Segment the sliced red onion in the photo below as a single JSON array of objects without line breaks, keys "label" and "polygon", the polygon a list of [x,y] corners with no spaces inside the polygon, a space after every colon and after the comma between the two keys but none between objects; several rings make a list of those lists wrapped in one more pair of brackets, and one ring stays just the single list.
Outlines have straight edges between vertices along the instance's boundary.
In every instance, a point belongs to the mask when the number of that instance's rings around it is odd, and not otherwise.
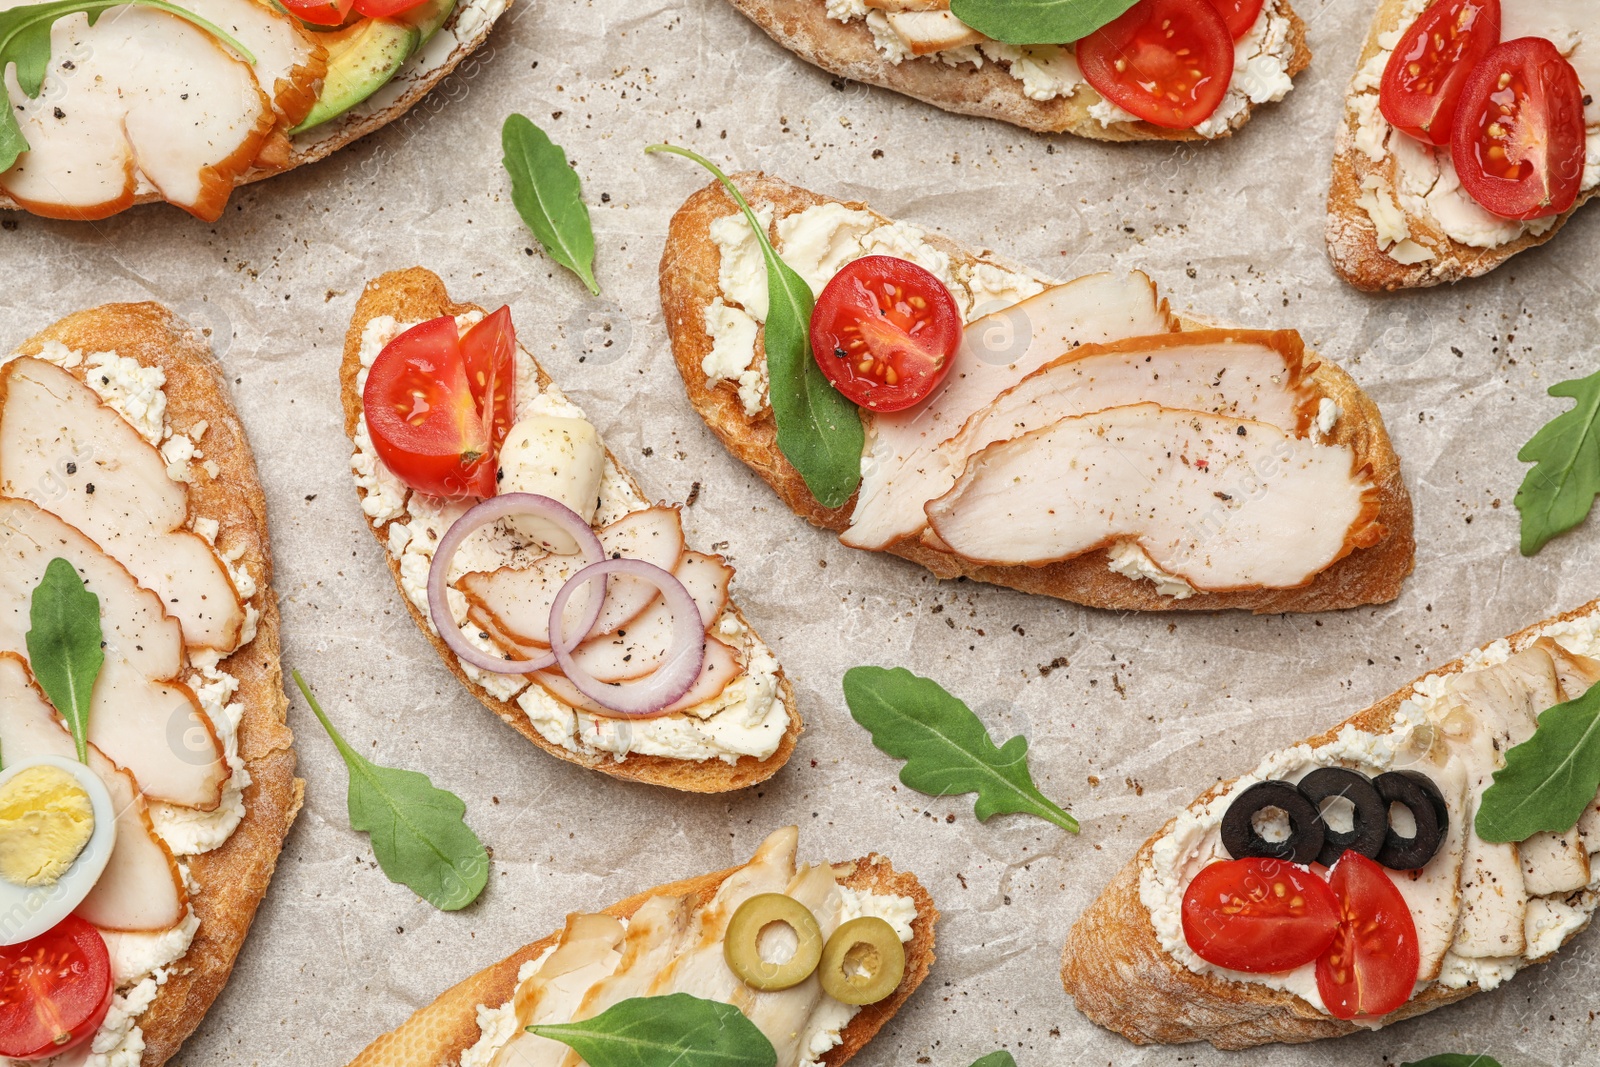
[{"label": "sliced red onion", "polygon": [[[549,520],[574,538],[585,566],[584,573],[606,557],[597,535],[583,518],[560,502],[538,494],[507,493],[484,500],[463,514],[441,538],[430,567],[427,590],[430,613],[441,638],[460,659],[484,671],[497,674],[527,674],[554,666],[558,660],[554,652],[523,660],[507,659],[481,650],[467,640],[449,608],[447,594],[450,567],[459,548],[468,537],[482,527],[510,517],[533,516]],[[604,604],[606,588],[602,585],[599,594],[590,596],[591,603],[585,606],[578,632],[586,635],[595,625]],[[568,597],[561,595],[574,586],[569,582],[557,596],[557,604],[564,607]]]},{"label": "sliced red onion", "polygon": [[[552,652],[568,680],[583,694],[618,718],[648,718],[660,715],[692,687],[704,663],[706,643],[705,627],[693,597],[672,573],[641,559],[605,559],[580,570],[559,590],[552,604],[549,632]],[[584,637],[569,641],[564,630],[564,608],[576,589],[595,581],[603,582],[614,573],[646,581],[659,589],[673,620],[671,645],[659,666],[644,678],[622,683],[604,683],[583,670],[572,654]],[[576,631],[583,636],[594,626],[592,622]]]}]

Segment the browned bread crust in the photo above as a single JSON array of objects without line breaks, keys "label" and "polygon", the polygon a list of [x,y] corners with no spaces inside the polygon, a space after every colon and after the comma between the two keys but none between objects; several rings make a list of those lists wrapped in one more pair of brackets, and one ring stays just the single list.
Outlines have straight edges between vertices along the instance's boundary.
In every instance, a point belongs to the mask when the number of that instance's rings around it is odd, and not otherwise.
[{"label": "browned bread crust", "polygon": [[[1412,238],[1432,249],[1436,258],[1420,264],[1402,265],[1380,249],[1376,228],[1368,214],[1357,202],[1367,175],[1380,174],[1391,189],[1395,186],[1396,169],[1392,153],[1376,163],[1354,146],[1358,119],[1351,105],[1357,94],[1352,86],[1337,134],[1328,204],[1326,240],[1333,267],[1347,281],[1361,290],[1380,291],[1431,286],[1484,275],[1518,253],[1547,242],[1559,232],[1575,211],[1595,195],[1600,187],[1581,194],[1575,204],[1543,235],[1527,235],[1494,249],[1477,248],[1454,241],[1430,221],[1404,212]],[[1381,0],[1357,65],[1357,73],[1381,50],[1378,36],[1398,28],[1405,0]]]},{"label": "browned bread crust", "polygon": [[[288,163],[282,167],[265,167],[258,165],[238,175],[235,181],[236,188],[321,160],[337,150],[398,119],[454,70],[486,40],[497,19],[484,19],[467,39],[457,38],[458,44],[439,64],[420,77],[394,102],[383,108],[371,111],[359,105],[351,111],[290,140]],[[459,26],[466,0],[458,0],[457,7],[440,31],[453,31]],[[135,196],[133,205],[163,202],[164,198],[157,192],[152,191]],[[27,210],[8,196],[0,191],[0,210]],[[506,0],[507,9],[514,0]]]},{"label": "browned bread crust", "polygon": [[[1260,613],[1324,611],[1393,600],[1414,565],[1413,509],[1399,464],[1376,405],[1341,368],[1324,362],[1309,377],[1310,386],[1339,405],[1343,413],[1328,440],[1352,447],[1359,465],[1369,466],[1381,496],[1378,519],[1389,535],[1372,548],[1357,549],[1300,588],[1198,594],[1180,601],[1157,594],[1152,583],[1112,573],[1102,550],[1042,567],[977,565],[911,540],[886,550],[926,567],[941,579],[964,577],[1096,607],[1120,610],[1189,610],[1245,609]],[[739,210],[731,197],[715,181],[692,195],[672,218],[660,268],[661,298],[674,355],[693,407],[730,451],[763,478],[793,511],[813,524],[838,532],[845,531],[854,500],[832,510],[821,507],[778,449],[770,407],[748,418],[731,381],[709,386],[701,366],[713,343],[705,327],[704,310],[718,294],[720,253],[708,234],[711,223]],[[732,178],[750,202],[773,204],[778,216],[835,200],[756,172],[745,172]],[[958,263],[986,262],[1006,267],[989,252],[974,253],[935,233],[927,241]],[[849,207],[870,211],[864,203],[849,202]]]},{"label": "browned bread crust", "polygon": [[[860,21],[844,23],[828,17],[824,0],[728,0],[779,44],[826,71],[852,80],[896,91],[951,112],[997,119],[1038,132],[1065,133],[1103,141],[1204,141],[1195,131],[1163,128],[1144,121],[1114,123],[1106,127],[1090,116],[1089,109],[1103,99],[1093,88],[1084,84],[1073,96],[1040,102],[1026,97],[1022,83],[993,62],[976,69],[971,63],[953,67],[928,57],[893,64],[875,47],[871,31]],[[1291,21],[1295,52],[1288,69],[1291,77],[1303,71],[1311,60],[1302,19],[1284,4],[1282,9]],[[1243,125],[1257,105],[1250,104],[1224,136]]]},{"label": "browned bread crust", "polygon": [[[1300,1043],[1357,1032],[1364,1027],[1327,1016],[1293,994],[1192,972],[1161,949],[1150,915],[1138,896],[1141,871],[1148,863],[1156,841],[1172,829],[1176,817],[1153,834],[1072,927],[1063,955],[1062,981],[1079,1008],[1091,1021],[1117,1032],[1136,1044],[1207,1041],[1219,1049],[1235,1050],[1273,1042]],[[1331,743],[1346,725],[1370,732],[1389,731],[1401,704],[1413,691],[1420,679],[1304,744],[1316,747]],[[1433,984],[1384,1020],[1386,1024],[1410,1018],[1462,999],[1478,991],[1474,984],[1455,991]],[[1600,599],[1529,627],[1508,638],[1514,647],[1552,623],[1588,616],[1600,610]],[[1237,779],[1218,782],[1190,805],[1192,811],[1226,791]],[[1465,656],[1427,674],[1452,675],[1465,669]]]},{"label": "browned bread crust", "polygon": [[[214,478],[196,462],[189,487],[190,511],[219,521],[218,548],[245,547],[238,564],[248,570],[258,589],[251,603],[261,612],[255,639],[219,664],[240,681],[235,699],[244,706],[237,749],[253,780],[242,796],[247,814],[222,848],[187,859],[194,885],[189,902],[201,922],[196,937],[139,1021],[146,1043],[140,1067],[161,1067],[193,1032],[225,984],[269,882],[285,838],[300,807],[304,783],[294,776],[295,760],[280,667],[279,612],[271,584],[272,570],[265,502],[253,456],[208,342],[157,303],[107,305],[70,315],[18,347],[22,354],[37,354],[47,340],[86,352],[113,351],[164,371],[169,423],[180,433],[202,420],[209,424],[201,443],[206,459],[218,465]],[[82,379],[86,371],[82,365],[70,371]]]},{"label": "browned bread crust", "polygon": [[[402,1026],[374,1040],[348,1067],[453,1067],[481,1035],[475,1011],[479,1004],[497,1006],[510,1001],[516,989],[518,969],[556,943],[559,932],[534,942],[454,986],[429,1005],[417,1011]],[[896,894],[913,898],[917,910],[912,939],[906,944],[906,973],[899,988],[889,999],[863,1008],[841,1033],[842,1041],[819,1061],[827,1067],[840,1067],[867,1043],[922,983],[934,961],[935,923],[939,916],[931,898],[912,873],[896,872],[888,860],[873,854],[855,862],[851,874],[839,878],[840,884],[856,889]],[[651,897],[693,895],[698,905],[710,901],[724,880],[738,867],[658,887],[635,895],[605,909],[603,913],[627,919]]]},{"label": "browned bread crust", "polygon": [[[476,698],[535,745],[561,759],[617,777],[693,792],[722,792],[744,788],[770,778],[790,758],[802,728],[791,683],[780,667],[778,674],[779,690],[789,716],[789,727],[779,749],[763,761],[745,755],[732,765],[720,760],[693,761],[633,753],[620,763],[607,754],[576,754],[543,738],[518,706],[495,697],[467,676],[455,655],[428,626],[427,620],[404,593],[398,560],[386,550],[389,524],[368,524],[383,551],[405,608],[448,668]],[[346,339],[340,377],[346,434],[353,441],[361,411],[361,393],[357,386],[362,332],[371,319],[387,315],[400,322],[418,322],[445,315],[460,315],[479,307],[451,302],[442,281],[430,271],[417,267],[382,275],[368,284],[359,300]],[[613,453],[607,454],[642,497],[642,491]],[[536,361],[537,378],[541,389],[553,381]]]}]

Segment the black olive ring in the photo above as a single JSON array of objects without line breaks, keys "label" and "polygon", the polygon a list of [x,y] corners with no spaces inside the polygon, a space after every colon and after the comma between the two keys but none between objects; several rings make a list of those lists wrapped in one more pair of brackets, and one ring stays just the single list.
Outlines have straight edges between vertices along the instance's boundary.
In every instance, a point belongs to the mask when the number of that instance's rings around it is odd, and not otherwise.
[{"label": "black olive ring", "polygon": [[[1306,865],[1316,860],[1323,846],[1324,827],[1315,806],[1294,786],[1282,781],[1268,780],[1252,785],[1231,803],[1222,820],[1221,833],[1224,847],[1233,858],[1262,857]],[[1254,817],[1258,812],[1276,807],[1288,816],[1291,829],[1288,838],[1278,842],[1267,841],[1255,830]]]},{"label": "black olive ring", "polygon": [[[1317,811],[1325,836],[1316,861],[1331,868],[1346,851],[1353,850],[1370,859],[1378,858],[1389,831],[1388,810],[1371,778],[1360,772],[1340,767],[1321,767],[1304,776],[1298,784],[1298,789]],[[1348,831],[1337,831],[1328,825],[1322,806],[1325,801],[1341,797],[1352,803],[1352,828]]]}]

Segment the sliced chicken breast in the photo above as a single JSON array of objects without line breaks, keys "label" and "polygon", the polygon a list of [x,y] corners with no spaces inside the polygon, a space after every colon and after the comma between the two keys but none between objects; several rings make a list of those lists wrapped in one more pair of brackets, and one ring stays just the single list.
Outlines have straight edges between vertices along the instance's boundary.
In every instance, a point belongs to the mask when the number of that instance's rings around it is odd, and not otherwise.
[{"label": "sliced chicken breast", "polygon": [[[824,996],[819,976],[815,972],[796,985],[780,992],[759,992],[748,987],[742,988],[734,1002],[774,1045],[779,1065],[801,1064],[808,1050],[802,1046],[806,1027]],[[804,867],[783,891],[811,911],[818,922],[824,943],[840,926],[843,901],[831,866],[824,864]]]},{"label": "sliced chicken breast", "polygon": [[920,56],[989,40],[986,36],[968,26],[949,11],[900,11],[886,13],[889,26],[914,55]]},{"label": "sliced chicken breast", "polygon": [[182,0],[181,6],[220,27],[247,48],[254,56],[253,70],[259,87],[268,94],[280,125],[286,129],[296,126],[314,107],[327,67],[327,50],[312,33],[304,29],[299,21],[262,0]]},{"label": "sliced chicken breast", "polygon": [[1443,794],[1449,814],[1450,824],[1444,840],[1430,862],[1418,871],[1390,871],[1390,877],[1406,901],[1415,920],[1419,946],[1419,982],[1432,981],[1440,972],[1444,958],[1455,940],[1460,914],[1460,884],[1466,841],[1466,828],[1470,823],[1471,813],[1467,811],[1467,769],[1460,759],[1448,759],[1443,767],[1431,766],[1424,768]]},{"label": "sliced chicken breast", "polygon": [[926,524],[924,505],[947,490],[953,478],[935,452],[976,412],[1045,363],[1081,345],[1174,331],[1178,326],[1147,276],[1137,272],[1124,275],[1098,274],[1057,285],[1015,305],[967,324],[949,376],[927,399],[903,413],[863,413],[867,433],[862,479],[848,528],[840,540],[857,548],[881,549],[920,532]]},{"label": "sliced chicken breast", "polygon": [[1039,565],[1073,558],[1120,540],[1134,540],[1161,569],[1205,591],[1300,587],[1354,549],[1376,543],[1384,532],[1376,523],[1376,490],[1347,447],[1315,444],[1267,424],[1140,404],[1067,419],[1009,441],[993,444],[974,456],[952,490],[926,507],[932,530],[954,554],[974,562],[999,565]]},{"label": "sliced chicken breast", "polygon": [[[656,717],[687,712],[720,696],[727,687],[744,672],[737,652],[715,637],[707,637],[704,663],[694,683],[684,695],[652,716]],[[560,671],[551,670],[534,673],[530,677],[555,698],[570,707],[603,717],[615,714],[585,697]]]},{"label": "sliced chicken breast", "polygon": [[541,1023],[564,1023],[570,1021],[589,989],[612,973],[622,959],[619,950],[625,934],[622,922],[608,915],[572,914],[556,946],[537,971],[519,986],[512,1000],[520,1031],[496,1054],[491,1067],[559,1067],[569,1048],[565,1044],[525,1032],[521,1027]]}]

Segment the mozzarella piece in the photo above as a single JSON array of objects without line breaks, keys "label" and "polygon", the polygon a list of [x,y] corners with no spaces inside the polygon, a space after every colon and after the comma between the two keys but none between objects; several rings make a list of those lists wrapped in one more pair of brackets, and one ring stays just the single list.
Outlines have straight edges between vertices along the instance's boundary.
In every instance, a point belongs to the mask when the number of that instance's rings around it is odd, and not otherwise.
[{"label": "mozzarella piece", "polygon": [[75,528],[27,501],[0,498],[0,650],[25,656],[32,595],[52,558],[65,557],[77,570],[89,591],[99,596],[106,656],[92,695],[88,738],[117,764],[133,773],[146,797],[186,807],[215,810],[229,772],[219,740],[192,690],[176,681],[186,667],[180,624],[164,613],[158,596],[140,587],[130,573]]},{"label": "mozzarella piece", "polygon": [[1346,446],[1315,445],[1266,424],[1140,404],[1067,419],[1010,441],[992,445],[974,457],[951,491],[926,507],[933,532],[957,555],[974,562],[999,565],[1037,565],[1076,557],[1121,539],[1135,539],[1161,570],[1208,591],[1301,587],[1356,547],[1374,544],[1383,531],[1375,522],[1377,492]]},{"label": "mozzarella piece", "polygon": [[985,35],[969,27],[950,12],[946,11],[891,11],[886,14],[888,24],[913,55],[920,56],[989,40]]},{"label": "mozzarella piece", "polygon": [[[108,788],[116,814],[116,838],[108,864],[76,913],[102,930],[159,932],[177,926],[185,917],[188,903],[181,876],[168,848],[153,831],[144,800],[129,773],[119,769],[95,747],[89,747],[89,766]],[[12,652],[0,652],[0,751],[9,765],[48,755],[76,759],[75,742],[35,684],[22,658]]]},{"label": "mozzarella piece", "polygon": [[0,372],[0,495],[28,499],[84,533],[158,596],[166,612],[179,620],[186,646],[228,653],[238,647],[245,619],[244,607],[222,562],[203,538],[183,528],[189,519],[188,490],[166,474],[166,459],[114,410],[100,403],[98,395],[67,371],[51,363],[25,357],[14,360]]},{"label": "mozzarella piece", "polygon": [[1319,398],[1307,386],[1304,344],[1294,331],[1205,330],[1125,339],[1104,345],[1085,345],[1048,362],[967,419],[959,431],[939,446],[933,463],[942,473],[925,486],[934,497],[948,490],[972,456],[993,442],[1012,439],[1067,417],[1142,402],[1264,422],[1298,434],[1306,431]]},{"label": "mozzarella piece", "polygon": [[[742,673],[743,668],[735,651],[717,638],[707,637],[704,663],[694,683],[683,696],[660,711],[659,715],[687,712],[720,696],[725,688]],[[603,717],[610,715],[609,711],[586,697],[564,675],[554,670],[537,672],[530,677],[555,698],[570,707]]]},{"label": "mozzarella piece", "polygon": [[1125,275],[1097,274],[1052,287],[1013,306],[967,324],[949,376],[923,402],[903,412],[862,414],[866,425],[866,447],[862,461],[862,479],[850,522],[840,541],[858,548],[880,549],[918,533],[926,525],[923,506],[946,490],[953,480],[935,455],[938,446],[995,397],[1047,362],[1085,343],[1101,343],[1177,329],[1176,325],[1147,276],[1136,272]]},{"label": "mozzarella piece", "polygon": [[[600,487],[604,472],[605,452],[594,426],[584,419],[535,414],[519,421],[511,428],[499,453],[498,493],[534,493],[559,501],[592,525],[598,507]],[[530,515],[506,521],[509,527],[558,554],[575,554],[579,549],[572,537],[550,522]]]},{"label": "mozzarella piece", "polygon": [[299,20],[260,0],[183,0],[181,6],[218,26],[247,48],[255,58],[253,69],[257,83],[270,96],[272,107],[282,128],[292,128],[307,116],[317,100],[322,79],[327,69],[327,51],[314,34],[302,28]]},{"label": "mozzarella piece", "polygon": [[30,99],[19,87],[14,68],[6,69],[6,88],[29,149],[0,179],[0,187],[29,210],[51,218],[100,219],[130,206],[143,180],[169,202],[209,222],[219,218],[238,175],[249,169],[277,121],[269,100],[259,87],[251,69],[209,33],[174,15],[148,7],[126,6],[90,25],[82,12],[63,16],[50,28],[51,58],[39,96]]}]

